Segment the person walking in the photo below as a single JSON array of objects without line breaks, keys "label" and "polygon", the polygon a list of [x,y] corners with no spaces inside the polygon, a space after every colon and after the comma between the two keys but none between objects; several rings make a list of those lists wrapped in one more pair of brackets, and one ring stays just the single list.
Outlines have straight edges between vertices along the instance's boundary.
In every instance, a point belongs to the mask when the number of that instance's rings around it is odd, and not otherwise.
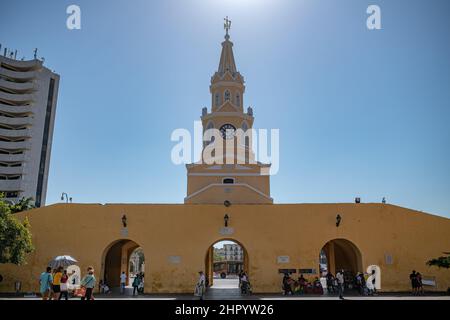
[{"label": "person walking", "polygon": [[417,285],[417,295],[424,295],[424,292],[422,280],[422,275],[418,272],[416,273]]},{"label": "person walking", "polygon": [[336,275],[336,278],[338,283],[338,287],[339,299],[344,300],[343,294],[344,292],[345,279],[344,278],[344,270],[340,270]]},{"label": "person walking", "polygon": [[67,272],[67,270],[64,270],[60,281],[60,294],[58,300],[61,300],[64,295],[66,301],[67,299],[68,301],[68,281],[69,277],[75,274],[75,270],[69,275]]},{"label": "person walking", "polygon": [[53,283],[52,269],[51,267],[47,267],[46,271],[42,273],[41,274],[39,280],[40,291],[42,298],[42,300],[48,300],[50,296],[51,292],[51,288]]},{"label": "person walking", "polygon": [[199,297],[200,301],[204,299],[206,278],[204,273],[202,272],[204,271],[200,271],[199,274],[199,278],[197,283],[195,289],[194,295]]},{"label": "person walking", "polygon": [[62,270],[63,272],[63,266],[62,268],[61,266],[57,268],[56,271],[53,276],[53,284],[52,291],[53,289],[52,299],[55,300],[59,300],[59,299],[61,292],[61,287],[60,289],[62,274],[63,276]]},{"label": "person walking", "polygon": [[376,271],[374,268],[371,273],[372,283],[372,288],[371,295],[375,295],[377,294],[376,283]]},{"label": "person walking", "polygon": [[127,277],[125,271],[123,271],[120,276],[120,290],[121,294],[125,294],[126,283]]},{"label": "person walking", "polygon": [[86,289],[84,296],[81,297],[81,300],[92,300],[93,296],[92,295],[94,287],[95,289],[96,283],[96,279],[94,275],[94,268],[89,266],[87,270],[88,274],[82,279],[80,286]]},{"label": "person walking", "polygon": [[417,289],[417,275],[415,270],[413,270],[409,277],[411,282],[412,290],[412,295],[416,295],[418,290]]},{"label": "person walking", "polygon": [[138,273],[134,278],[132,285],[133,289],[133,296],[135,296],[137,291],[138,296],[139,294],[139,290],[138,290],[140,283],[140,276]]},{"label": "person walking", "polygon": [[333,284],[334,278],[333,274],[330,272],[328,272],[326,276],[326,278],[327,290],[328,294],[334,293],[334,288]]}]

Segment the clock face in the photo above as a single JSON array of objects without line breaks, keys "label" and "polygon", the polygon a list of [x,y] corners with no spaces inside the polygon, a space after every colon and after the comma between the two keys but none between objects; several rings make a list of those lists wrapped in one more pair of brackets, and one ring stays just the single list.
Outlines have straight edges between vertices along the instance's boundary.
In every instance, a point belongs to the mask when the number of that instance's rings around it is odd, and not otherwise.
[{"label": "clock face", "polygon": [[234,138],[236,132],[236,128],[233,125],[229,124],[224,124],[220,129],[221,134],[224,139],[230,139]]}]

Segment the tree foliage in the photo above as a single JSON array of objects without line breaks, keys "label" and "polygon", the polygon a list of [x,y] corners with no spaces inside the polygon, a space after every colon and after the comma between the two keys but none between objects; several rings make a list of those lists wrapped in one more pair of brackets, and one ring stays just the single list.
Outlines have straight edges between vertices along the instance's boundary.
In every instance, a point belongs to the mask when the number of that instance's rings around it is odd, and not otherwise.
[{"label": "tree foliage", "polygon": [[35,203],[34,199],[30,197],[31,198],[22,198],[18,203],[12,204],[10,206],[11,213],[16,213],[29,210],[35,208]]},{"label": "tree foliage", "polygon": [[34,250],[30,229],[30,225],[27,218],[22,222],[13,215],[13,206],[16,210],[15,204],[8,203],[3,200],[0,200],[0,263],[10,263],[18,265],[25,263],[26,255]]},{"label": "tree foliage", "polygon": [[427,263],[427,265],[432,266],[436,266],[440,268],[450,269],[450,253],[447,252],[443,253],[447,255],[448,256],[443,256],[429,260]]}]

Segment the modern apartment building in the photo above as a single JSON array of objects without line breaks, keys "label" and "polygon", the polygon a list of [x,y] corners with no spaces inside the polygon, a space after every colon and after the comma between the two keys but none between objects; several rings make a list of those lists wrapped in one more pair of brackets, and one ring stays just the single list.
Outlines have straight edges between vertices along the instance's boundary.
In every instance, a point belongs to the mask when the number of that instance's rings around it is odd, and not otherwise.
[{"label": "modern apartment building", "polygon": [[57,101],[59,81],[59,75],[44,67],[43,61],[36,59],[28,61],[16,60],[15,56],[7,54],[7,49],[5,49],[4,55],[0,57],[0,192],[4,194],[4,198],[13,201],[17,201],[23,197],[31,197],[35,200],[37,208],[45,204],[53,131]]}]

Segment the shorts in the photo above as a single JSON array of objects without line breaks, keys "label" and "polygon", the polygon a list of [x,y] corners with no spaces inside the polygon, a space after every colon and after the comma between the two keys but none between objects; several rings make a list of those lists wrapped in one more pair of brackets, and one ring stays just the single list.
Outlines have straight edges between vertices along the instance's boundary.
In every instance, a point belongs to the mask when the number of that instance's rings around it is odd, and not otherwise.
[{"label": "shorts", "polygon": [[61,292],[60,287],[60,285],[53,285],[53,292],[56,293],[60,293]]}]

